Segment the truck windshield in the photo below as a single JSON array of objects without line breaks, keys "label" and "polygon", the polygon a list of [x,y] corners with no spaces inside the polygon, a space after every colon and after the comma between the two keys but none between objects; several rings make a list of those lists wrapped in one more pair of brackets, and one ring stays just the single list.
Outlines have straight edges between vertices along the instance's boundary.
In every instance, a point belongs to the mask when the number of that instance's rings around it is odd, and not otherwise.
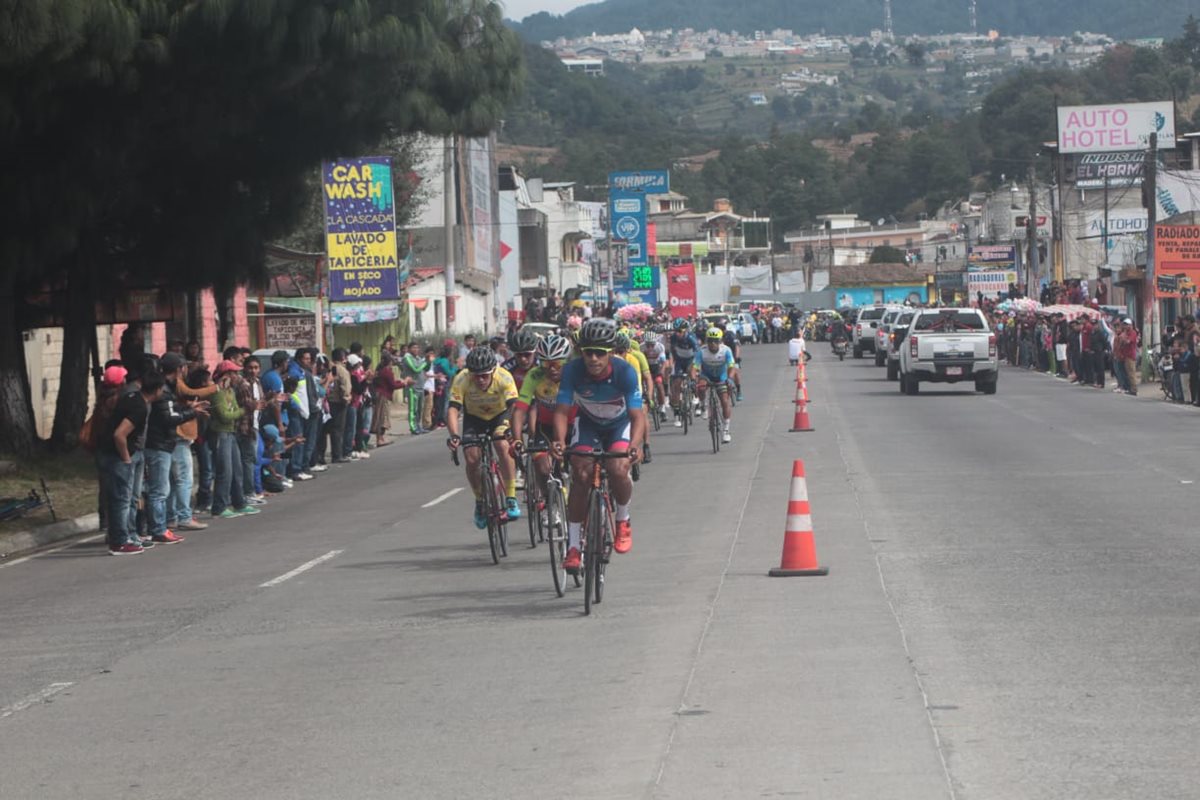
[{"label": "truck windshield", "polygon": [[977,312],[965,311],[943,312],[936,314],[925,314],[916,319],[913,328],[917,331],[982,331],[986,329],[984,320]]}]

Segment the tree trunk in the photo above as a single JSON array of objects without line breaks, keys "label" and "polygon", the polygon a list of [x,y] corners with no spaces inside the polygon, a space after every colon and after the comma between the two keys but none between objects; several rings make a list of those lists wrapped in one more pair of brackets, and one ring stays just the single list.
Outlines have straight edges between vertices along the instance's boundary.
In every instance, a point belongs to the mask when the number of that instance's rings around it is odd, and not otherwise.
[{"label": "tree trunk", "polygon": [[35,427],[24,349],[23,337],[16,320],[15,283],[11,270],[0,271],[0,452],[26,458],[32,456],[38,440]]},{"label": "tree trunk", "polygon": [[79,431],[86,417],[88,406],[89,361],[92,341],[95,336],[95,297],[91,287],[88,265],[78,262],[68,278],[60,381],[50,442],[55,449],[68,451],[77,446]]}]

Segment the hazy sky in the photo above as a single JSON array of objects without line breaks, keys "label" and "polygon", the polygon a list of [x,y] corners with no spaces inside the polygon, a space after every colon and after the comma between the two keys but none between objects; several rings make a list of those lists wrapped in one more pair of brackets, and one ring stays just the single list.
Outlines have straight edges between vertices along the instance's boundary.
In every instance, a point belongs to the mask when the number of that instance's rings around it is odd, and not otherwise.
[{"label": "hazy sky", "polygon": [[505,16],[512,19],[519,20],[534,13],[545,11],[555,14],[561,14],[588,2],[593,2],[597,0],[500,0],[505,9]]}]

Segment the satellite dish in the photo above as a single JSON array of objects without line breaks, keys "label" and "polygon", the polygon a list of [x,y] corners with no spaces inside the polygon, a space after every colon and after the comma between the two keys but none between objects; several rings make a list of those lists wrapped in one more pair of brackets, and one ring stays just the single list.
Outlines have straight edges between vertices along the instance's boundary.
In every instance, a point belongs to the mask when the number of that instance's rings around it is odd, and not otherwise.
[{"label": "satellite dish", "polygon": [[883,218],[878,218],[876,225],[881,226],[885,224],[885,219]]}]

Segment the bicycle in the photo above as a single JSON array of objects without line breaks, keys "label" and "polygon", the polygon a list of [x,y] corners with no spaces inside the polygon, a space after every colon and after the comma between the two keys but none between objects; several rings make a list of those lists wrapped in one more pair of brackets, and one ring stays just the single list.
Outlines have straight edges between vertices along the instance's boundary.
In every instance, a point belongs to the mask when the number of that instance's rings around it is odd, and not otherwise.
[{"label": "bicycle", "polygon": [[686,437],[690,426],[693,411],[694,381],[689,378],[684,378],[681,390],[681,398],[680,407],[683,426],[683,433]]},{"label": "bicycle", "polygon": [[614,502],[609,491],[607,473],[601,466],[601,461],[629,458],[630,453],[608,453],[599,449],[588,453],[572,453],[574,455],[593,459],[591,484],[588,497],[587,512],[581,533],[581,570],[584,574],[584,614],[590,615],[592,605],[602,602],[605,579],[606,566],[611,556],[615,531],[614,512]]},{"label": "bicycle", "polygon": [[722,405],[719,400],[717,386],[709,381],[707,395],[707,407],[708,425],[712,441],[714,454],[718,453],[720,448],[722,411]]},{"label": "bicycle", "polygon": [[524,477],[524,490],[525,502],[528,513],[528,524],[531,550],[544,540],[544,533],[537,511],[544,507],[541,498],[541,488],[530,450],[526,448],[523,452],[523,457],[517,462]]},{"label": "bicycle", "polygon": [[[568,547],[565,500],[569,478],[569,472],[562,461],[553,461],[550,473],[546,479],[546,492],[544,497],[540,491],[537,509],[530,509],[531,516],[536,516],[545,541],[549,543],[550,561],[555,591],[558,597],[564,597],[567,574],[564,565]],[[527,451],[531,455],[550,451],[549,443],[542,441],[530,444]],[[582,584],[582,576],[576,573],[573,577],[576,588]],[[531,473],[530,477],[536,481],[536,473]]]},{"label": "bicycle", "polygon": [[737,406],[737,388],[732,378],[726,379],[726,385],[730,398],[731,406]]},{"label": "bicycle", "polygon": [[[476,446],[481,452],[479,467],[481,480],[483,484],[482,498],[487,522],[487,530],[490,551],[494,564],[499,564],[500,558],[508,556],[507,524],[508,520],[505,500],[504,483],[499,471],[499,467],[494,457],[492,444],[494,440],[489,436],[460,437],[459,446],[463,449]],[[458,449],[452,452],[451,457],[454,464],[459,466]]]}]

